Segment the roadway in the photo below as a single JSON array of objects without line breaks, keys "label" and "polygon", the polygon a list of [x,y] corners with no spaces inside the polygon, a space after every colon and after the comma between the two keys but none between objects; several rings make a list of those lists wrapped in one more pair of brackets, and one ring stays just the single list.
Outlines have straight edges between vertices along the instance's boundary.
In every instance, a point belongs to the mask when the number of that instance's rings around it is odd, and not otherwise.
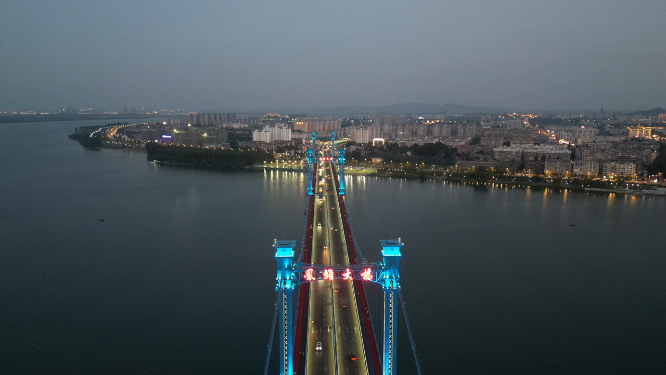
[{"label": "roadway", "polygon": [[[328,374],[351,375],[368,373],[356,298],[353,282],[343,280],[319,280],[311,283],[308,311],[308,329],[306,349],[306,374]],[[348,265],[350,261],[345,239],[344,226],[342,220],[335,181],[330,163],[318,162],[315,172],[315,194],[314,213],[312,217],[312,262],[316,264]],[[317,352],[316,346],[320,341],[323,349]]]}]

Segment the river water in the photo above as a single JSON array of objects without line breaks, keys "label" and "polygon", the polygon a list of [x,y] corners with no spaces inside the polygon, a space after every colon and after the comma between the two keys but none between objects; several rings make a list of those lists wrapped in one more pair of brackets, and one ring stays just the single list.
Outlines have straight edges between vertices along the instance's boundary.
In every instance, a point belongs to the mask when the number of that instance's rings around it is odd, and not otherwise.
[{"label": "river water", "polygon": [[[102,121],[0,124],[0,374],[256,374],[262,372],[273,310],[275,268],[272,239],[296,239],[301,247],[304,221],[304,175],[293,172],[225,172],[151,165],[140,151],[86,150],[66,137],[75,127],[107,123]],[[658,373],[666,367],[666,247],[664,239],[666,199],[659,197],[628,197],[528,189],[485,188],[468,185],[348,176],[348,203],[356,238],[366,259],[379,261],[379,239],[400,237],[404,242],[401,281],[424,374],[509,374]],[[416,374],[406,331],[399,331],[399,374]]]}]

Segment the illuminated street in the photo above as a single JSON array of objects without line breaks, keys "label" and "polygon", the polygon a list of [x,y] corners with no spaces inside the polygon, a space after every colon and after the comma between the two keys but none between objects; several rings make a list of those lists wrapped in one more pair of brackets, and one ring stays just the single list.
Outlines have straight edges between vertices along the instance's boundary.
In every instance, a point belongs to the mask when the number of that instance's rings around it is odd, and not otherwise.
[{"label": "illuminated street", "polygon": [[[359,318],[353,285],[351,281],[343,280],[320,280],[312,283],[309,311],[310,320],[308,329],[307,358],[306,374],[367,374],[367,369]],[[324,163],[325,168],[320,168],[316,174],[316,191],[318,195],[315,200],[313,220],[313,262],[317,264],[345,265],[349,262],[343,226],[333,174],[329,163]],[[316,342],[322,342],[322,351],[316,351]]]}]

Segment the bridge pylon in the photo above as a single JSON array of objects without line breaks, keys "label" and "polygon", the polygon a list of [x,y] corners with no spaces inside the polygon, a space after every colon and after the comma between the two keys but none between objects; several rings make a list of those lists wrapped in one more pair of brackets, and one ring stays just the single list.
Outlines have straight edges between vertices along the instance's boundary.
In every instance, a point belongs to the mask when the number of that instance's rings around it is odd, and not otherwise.
[{"label": "bridge pylon", "polygon": [[338,152],[337,160],[338,166],[338,180],[339,186],[338,191],[339,195],[345,195],[346,192],[344,171],[345,157],[345,150],[341,148]]},{"label": "bridge pylon", "polygon": [[396,354],[397,336],[397,319],[398,295],[400,287],[399,261],[402,256],[400,249],[404,245],[401,240],[379,240],[383,249],[382,254],[383,259],[382,266],[383,271],[381,277],[378,281],[382,286],[384,297],[384,322],[383,326],[384,338],[382,345],[382,371],[383,375],[395,375],[397,358]]},{"label": "bridge pylon", "polygon": [[[384,312],[381,369],[383,375],[396,375],[397,355],[398,308],[402,305],[399,300],[401,291],[399,265],[402,255],[400,250],[405,244],[399,240],[380,240],[382,257],[382,262],[344,265],[313,264],[294,262],[294,248],[297,241],[289,240],[275,240],[273,245],[277,262],[276,290],[279,295],[277,309],[282,310],[281,325],[282,335],[281,366],[280,375],[293,375],[293,356],[294,340],[292,314],[292,293],[297,285],[318,280],[357,280],[365,282],[373,282],[381,285],[384,297]],[[420,373],[415,347],[410,332],[410,339],[417,364],[417,369]],[[403,301],[402,306],[406,317]]]},{"label": "bridge pylon", "polygon": [[314,191],[314,177],[313,175],[314,171],[314,167],[317,159],[316,154],[316,133],[312,132],[311,144],[311,148],[306,151],[308,172],[307,195],[313,195]]},{"label": "bridge pylon", "polygon": [[275,256],[277,263],[276,291],[280,294],[279,303],[279,307],[282,312],[281,324],[282,336],[282,348],[280,358],[280,375],[293,375],[293,350],[294,338],[292,330],[293,325],[292,318],[292,293],[295,287],[294,278],[293,258],[295,253],[293,250],[297,241],[289,240],[275,240],[273,246],[276,249]]}]

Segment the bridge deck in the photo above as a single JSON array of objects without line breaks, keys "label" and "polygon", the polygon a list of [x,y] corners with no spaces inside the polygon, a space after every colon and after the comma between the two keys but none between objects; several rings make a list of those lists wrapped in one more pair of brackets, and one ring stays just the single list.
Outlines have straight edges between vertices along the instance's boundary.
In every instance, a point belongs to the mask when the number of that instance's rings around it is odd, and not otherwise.
[{"label": "bridge deck", "polygon": [[[362,283],[342,280],[319,280],[306,284],[309,288],[301,288],[297,321],[295,351],[295,369],[298,374],[379,374],[379,360],[376,343],[370,322]],[[357,259],[349,227],[343,198],[337,194],[336,174],[332,163],[323,163],[319,162],[315,168],[314,176],[316,196],[310,203],[307,232],[312,235],[306,235],[306,254],[313,264],[343,265],[356,263]],[[321,343],[321,350],[317,350],[317,343]]]}]

